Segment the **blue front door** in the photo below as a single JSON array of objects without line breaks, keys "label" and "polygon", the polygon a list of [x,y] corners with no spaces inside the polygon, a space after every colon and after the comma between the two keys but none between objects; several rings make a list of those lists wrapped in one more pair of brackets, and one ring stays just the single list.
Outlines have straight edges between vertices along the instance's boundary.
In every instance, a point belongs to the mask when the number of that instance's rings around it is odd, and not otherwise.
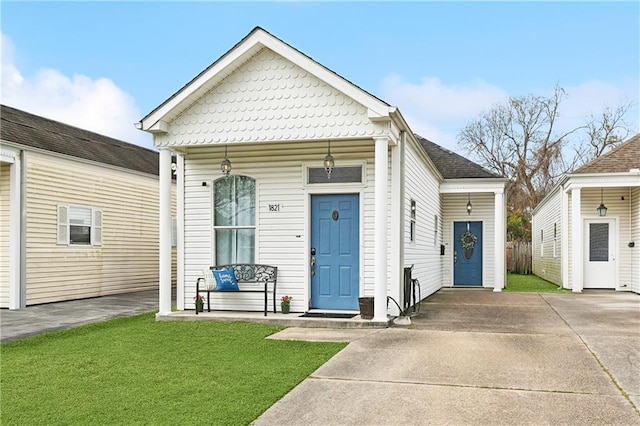
[{"label": "blue front door", "polygon": [[454,251],[453,255],[454,259],[454,286],[482,286],[482,222],[474,221],[469,222],[454,222]]},{"label": "blue front door", "polygon": [[340,310],[358,310],[359,280],[359,194],[340,194],[338,195],[312,195],[311,202],[311,246],[310,250],[311,264],[311,308],[317,309]]}]

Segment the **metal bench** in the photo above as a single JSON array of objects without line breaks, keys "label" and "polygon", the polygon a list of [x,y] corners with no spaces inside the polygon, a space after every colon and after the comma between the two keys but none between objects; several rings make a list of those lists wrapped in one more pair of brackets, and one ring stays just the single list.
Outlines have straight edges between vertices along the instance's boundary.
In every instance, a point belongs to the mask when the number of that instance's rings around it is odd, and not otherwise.
[{"label": "metal bench", "polygon": [[[277,267],[271,265],[238,263],[239,264],[219,265],[209,267],[209,274],[205,274],[205,277],[198,278],[196,284],[196,296],[206,292],[207,304],[207,311],[211,312],[210,303],[210,295],[217,292],[224,293],[244,292],[259,293],[264,293],[264,315],[267,317],[269,284],[272,283],[273,311],[276,314],[276,297],[277,275]],[[217,290],[215,287],[215,281],[211,271],[226,269],[233,269],[239,285],[244,284],[240,290]],[[201,288],[201,283],[205,284],[204,288]],[[196,308],[196,315],[199,313]]]}]

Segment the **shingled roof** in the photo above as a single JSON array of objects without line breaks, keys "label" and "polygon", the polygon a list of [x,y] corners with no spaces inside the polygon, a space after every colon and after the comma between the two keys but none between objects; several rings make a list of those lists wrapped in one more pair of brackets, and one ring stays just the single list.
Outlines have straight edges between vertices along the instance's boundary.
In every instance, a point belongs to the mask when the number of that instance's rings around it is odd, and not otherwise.
[{"label": "shingled roof", "polygon": [[39,116],[8,106],[0,105],[0,140],[58,153],[150,174],[157,175],[159,170],[158,153],[152,150],[128,143],[123,141],[65,124]]},{"label": "shingled roof", "polygon": [[603,173],[610,173],[629,172],[630,169],[640,169],[640,134],[638,134],[621,144],[609,152],[597,158],[575,170],[572,174]]},{"label": "shingled roof", "polygon": [[414,134],[442,176],[446,179],[488,178],[500,178],[502,177],[489,171],[477,164],[460,155],[446,149],[416,134]]}]

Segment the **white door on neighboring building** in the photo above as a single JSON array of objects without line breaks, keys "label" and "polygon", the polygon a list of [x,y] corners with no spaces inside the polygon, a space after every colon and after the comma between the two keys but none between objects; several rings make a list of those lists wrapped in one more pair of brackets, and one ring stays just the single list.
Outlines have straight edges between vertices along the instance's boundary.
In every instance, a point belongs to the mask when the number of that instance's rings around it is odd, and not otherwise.
[{"label": "white door on neighboring building", "polygon": [[616,289],[617,285],[616,238],[616,220],[611,218],[585,219],[584,230],[584,289]]}]

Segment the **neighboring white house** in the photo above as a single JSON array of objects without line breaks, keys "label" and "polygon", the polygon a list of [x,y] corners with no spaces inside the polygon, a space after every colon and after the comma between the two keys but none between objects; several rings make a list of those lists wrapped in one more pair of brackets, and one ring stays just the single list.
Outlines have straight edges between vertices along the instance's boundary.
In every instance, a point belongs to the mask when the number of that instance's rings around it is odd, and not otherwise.
[{"label": "neighboring white house", "polygon": [[609,152],[565,176],[549,195],[543,199],[533,212],[532,226],[533,254],[533,272],[539,276],[575,292],[580,292],[584,289],[608,289],[640,293],[640,133]]},{"label": "neighboring white house", "polygon": [[0,111],[1,118],[0,197],[0,307],[14,309],[36,304],[92,297],[158,288],[158,262],[158,156],[157,152],[2,105]]},{"label": "neighboring white house", "polygon": [[[137,123],[139,129],[153,133],[155,146],[160,150],[161,219],[160,316],[171,313],[168,251],[170,247],[169,170],[172,155],[177,157],[178,252],[178,309],[192,309],[196,280],[207,266],[237,262],[270,264],[278,267],[278,296],[293,295],[291,311],[327,310],[358,311],[358,297],[375,296],[374,321],[387,319],[387,295],[403,303],[403,269],[414,264],[413,277],[419,280],[423,299],[444,286],[478,286],[501,291],[505,283],[505,179],[492,174],[481,167],[414,134],[398,109],[356,86],[261,28],[255,28],[243,40]],[[262,310],[263,303],[261,294],[219,294],[212,302],[212,308],[226,310]],[[227,178],[220,171],[224,159],[230,162],[231,172]],[[329,176],[324,163],[330,156],[334,162]]]}]

